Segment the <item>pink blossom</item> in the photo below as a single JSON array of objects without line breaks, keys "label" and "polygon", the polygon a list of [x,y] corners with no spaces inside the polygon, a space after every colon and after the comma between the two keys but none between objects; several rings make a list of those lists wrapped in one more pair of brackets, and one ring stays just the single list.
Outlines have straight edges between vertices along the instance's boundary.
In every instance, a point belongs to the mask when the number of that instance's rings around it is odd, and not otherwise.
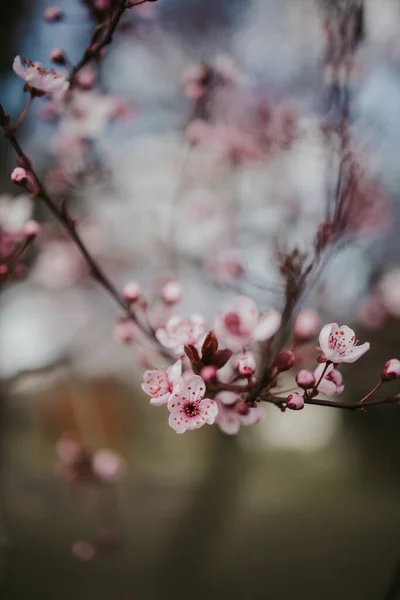
[{"label": "pink blossom", "polygon": [[167,404],[172,394],[177,394],[182,386],[181,376],[182,378],[182,361],[178,360],[172,366],[167,369],[157,369],[145,371],[143,378],[142,390],[151,397],[150,404],[157,406]]},{"label": "pink blossom", "polygon": [[319,318],[317,314],[314,310],[310,309],[301,309],[294,318],[293,333],[295,338],[299,341],[306,341],[313,338],[317,335],[319,328],[320,323]]},{"label": "pink blossom", "polygon": [[238,395],[233,392],[228,391],[224,391],[217,394],[215,398],[218,406],[218,414],[216,419],[216,423],[223,432],[229,435],[233,435],[237,433],[242,425],[244,426],[253,425],[259,422],[263,416],[262,409],[258,406],[252,407],[246,406],[244,411],[242,404],[245,404]]},{"label": "pink blossom", "polygon": [[19,56],[14,59],[13,68],[16,74],[26,82],[27,90],[37,95],[41,95],[65,92],[69,88],[69,83],[66,78],[66,75],[52,69],[48,72],[39,62],[26,61],[22,62]]},{"label": "pink blossom", "polygon": [[241,355],[238,359],[238,368],[239,374],[245,377],[248,377],[254,374],[256,368],[256,364],[255,359],[253,353],[248,352]]},{"label": "pink blossom", "polygon": [[179,302],[182,296],[182,290],[181,286],[178,281],[174,280],[170,280],[165,283],[162,287],[160,291],[161,299],[167,304],[175,304]]},{"label": "pink blossom", "polygon": [[201,376],[205,382],[211,381],[216,376],[217,370],[215,366],[213,365],[206,365],[208,366],[204,366],[201,370]]},{"label": "pink blossom", "polygon": [[304,403],[305,405],[304,399],[299,393],[295,392],[294,393],[289,395],[286,402],[286,407],[292,410],[300,410],[304,408]]},{"label": "pink blossom", "polygon": [[194,314],[189,319],[185,320],[177,316],[170,318],[164,328],[157,329],[156,336],[160,343],[165,347],[173,352],[178,356],[184,356],[184,345],[195,345],[199,343],[205,331],[205,325],[203,317],[198,314]]},{"label": "pink blossom", "polygon": [[326,359],[336,364],[344,363],[353,363],[370,349],[370,344],[367,342],[359,346],[353,330],[345,325],[339,326],[335,322],[324,326],[321,331],[319,337],[320,349]]},{"label": "pink blossom", "polygon": [[[330,364],[326,369],[324,376],[319,383],[317,388],[320,393],[330,396],[337,395],[342,393],[344,389],[344,385],[342,384],[343,378],[341,373],[336,369],[335,369],[333,364]],[[322,374],[327,364],[321,363],[314,372],[314,376],[317,383],[320,379]]]},{"label": "pink blossom", "polygon": [[279,328],[281,320],[281,315],[277,310],[271,309],[260,315],[256,305],[253,300],[245,296],[238,296],[232,302],[217,319],[215,328],[218,337],[223,338],[229,345],[232,349],[244,347],[257,341],[267,340],[273,336]]},{"label": "pink blossom", "polygon": [[44,11],[43,16],[44,20],[48,22],[55,22],[60,21],[63,15],[63,14],[62,10],[58,7],[54,6],[55,7],[49,7]]},{"label": "pink blossom", "polygon": [[170,412],[169,425],[179,434],[183,433],[187,430],[197,429],[201,427],[205,424],[213,424],[218,414],[218,407],[216,402],[210,399],[204,398],[206,387],[205,383],[200,376],[194,375],[187,380],[182,390],[173,394],[168,401],[168,408]]},{"label": "pink blossom", "polygon": [[128,344],[135,340],[138,336],[139,332],[138,326],[130,319],[128,320],[124,320],[119,323],[115,326],[113,336],[115,341],[122,343]]},{"label": "pink blossom", "polygon": [[400,360],[396,359],[391,359],[385,363],[384,368],[382,374],[382,381],[389,381],[395,379],[400,378]]},{"label": "pink blossom", "polygon": [[27,171],[21,167],[18,167],[13,170],[11,174],[11,178],[12,182],[18,185],[25,186],[27,185],[29,177]]},{"label": "pink blossom", "polygon": [[107,449],[100,449],[95,452],[92,458],[92,467],[94,475],[100,480],[107,483],[113,483],[121,480],[125,474],[126,468],[125,461],[116,453]]}]

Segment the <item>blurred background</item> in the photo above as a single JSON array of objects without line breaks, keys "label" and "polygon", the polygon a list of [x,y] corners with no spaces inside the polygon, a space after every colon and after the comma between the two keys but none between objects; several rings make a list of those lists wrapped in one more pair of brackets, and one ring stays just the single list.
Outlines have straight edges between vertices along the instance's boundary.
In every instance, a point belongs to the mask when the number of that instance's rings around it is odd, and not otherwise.
[{"label": "blurred background", "polygon": [[[44,227],[24,279],[2,289],[0,297],[0,536],[0,599],[93,599],[235,598],[384,600],[400,557],[400,479],[398,473],[400,413],[397,404],[356,414],[313,407],[289,414],[268,405],[263,422],[230,438],[213,426],[178,437],[167,425],[166,411],[150,406],[140,387],[143,368],[152,352],[117,343],[112,336],[119,311],[89,277],[77,254],[39,206],[27,207]],[[134,277],[153,299],[165,272],[180,277],[184,293],[181,311],[202,312],[211,323],[217,311],[237,293],[249,294],[262,306],[282,306],[282,288],[273,258],[276,239],[307,250],[323,212],[330,165],[318,128],[323,110],[323,19],[330,4],[304,0],[159,0],[131,13],[105,60],[88,102],[92,109],[83,134],[71,113],[58,125],[43,114],[45,104],[38,99],[21,131],[22,140],[56,197],[66,194],[81,220],[82,237],[119,287]],[[359,362],[343,370],[346,383],[344,399],[355,402],[378,381],[383,363],[399,354],[400,312],[399,201],[400,5],[396,0],[365,0],[365,39],[358,50],[352,98],[353,134],[384,200],[369,233],[337,254],[304,304],[317,309],[324,323],[335,320],[354,326],[360,339],[371,341],[371,350]],[[182,73],[193,64],[222,56],[234,58],[244,88],[220,100],[217,111],[228,111],[227,119],[245,121],[256,97],[278,112],[289,107],[296,115],[298,135],[289,148],[270,153],[269,160],[232,167],[214,146],[191,146],[184,135],[191,108],[182,86]],[[51,4],[44,0],[17,1],[0,7],[0,97],[14,118],[25,106],[21,80],[11,71],[16,54],[49,65],[48,55],[55,46],[63,49],[73,64],[80,58],[93,26],[83,2],[62,0],[58,3],[67,16],[59,24],[44,23],[42,14]],[[60,445],[60,440],[77,440],[87,448],[112,452],[101,465],[113,475],[95,484],[87,476],[83,459],[76,482],[62,464],[69,447]],[[2,139],[0,201],[16,194],[9,177],[16,159]],[[63,141],[78,130],[85,141],[83,156],[62,151]],[[109,96],[120,100],[118,118],[110,117]],[[246,275],[238,281],[226,275],[239,263]],[[292,385],[289,374],[282,388]]]}]

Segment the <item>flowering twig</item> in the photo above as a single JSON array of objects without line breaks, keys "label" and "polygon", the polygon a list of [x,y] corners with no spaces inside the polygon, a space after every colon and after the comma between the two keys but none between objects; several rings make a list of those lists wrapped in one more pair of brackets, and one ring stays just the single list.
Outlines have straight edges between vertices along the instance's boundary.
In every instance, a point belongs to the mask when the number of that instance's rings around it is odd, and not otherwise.
[{"label": "flowering twig", "polygon": [[[361,403],[361,401],[351,403],[326,400],[318,398],[308,398],[304,397],[304,404],[326,407],[357,411],[358,410],[364,411],[363,410],[370,407],[380,406],[386,404],[391,404],[396,402],[400,402],[400,394],[396,394],[395,396],[384,398],[385,399],[369,400]],[[259,400],[265,402],[271,403],[280,408],[285,408],[287,400],[288,399],[277,396],[267,396],[265,397],[260,397]]]}]

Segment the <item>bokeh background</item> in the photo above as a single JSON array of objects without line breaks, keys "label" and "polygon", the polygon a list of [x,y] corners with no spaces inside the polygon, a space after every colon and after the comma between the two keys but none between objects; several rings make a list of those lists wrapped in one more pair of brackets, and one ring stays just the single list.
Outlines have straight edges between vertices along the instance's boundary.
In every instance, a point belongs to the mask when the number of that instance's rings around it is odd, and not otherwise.
[{"label": "bokeh background", "polygon": [[[397,404],[356,414],[310,407],[300,413],[286,414],[268,406],[264,422],[232,438],[211,427],[178,437],[167,425],[165,412],[150,407],[140,388],[141,371],[132,348],[116,344],[111,334],[118,314],[108,298],[82,274],[65,241],[52,232],[42,254],[33,257],[29,277],[3,292],[0,301],[0,354],[1,400],[0,599],[128,599],[211,598],[384,600],[400,557],[399,484],[400,412]],[[133,120],[107,127],[95,123],[95,149],[112,174],[112,180],[86,182],[73,196],[73,208],[87,220],[87,238],[118,285],[134,276],[149,291],[158,274],[171,267],[163,243],[170,221],[169,216],[185,166],[184,199],[223,207],[187,232],[182,222],[177,269],[185,291],[185,303],[211,317],[238,289],[213,285],[202,276],[198,260],[226,222],[232,195],[242,208],[239,237],[251,275],[241,289],[263,304],[279,304],[279,286],[263,242],[275,231],[287,232],[294,205],[284,200],[296,193],[301,215],[290,223],[292,240],[306,244],[321,211],[320,146],[313,136],[318,111],[322,111],[321,72],[323,45],[320,5],[310,0],[159,0],[153,11],[139,13],[107,58],[101,74],[100,90],[124,94],[136,108]],[[377,381],[382,363],[399,353],[400,297],[394,298],[391,316],[369,329],[359,308],[381,275],[398,264],[398,171],[400,84],[400,7],[395,0],[367,0],[366,6],[366,40],[359,54],[359,76],[354,94],[354,124],[361,143],[368,148],[368,164],[390,198],[390,228],[347,248],[336,256],[322,283],[306,303],[316,306],[324,318],[354,324],[361,339],[371,341],[371,352],[345,372],[345,398],[354,402]],[[182,132],[190,112],[179,84],[183,69],[191,63],[222,52],[230,52],[259,87],[278,100],[287,97],[303,114],[307,139],[286,156],[261,170],[232,175],[214,165],[214,154],[189,152]],[[0,7],[0,96],[10,112],[17,116],[24,103],[20,80],[10,70],[16,53],[48,64],[48,54],[54,46],[65,48],[73,62],[78,59],[91,31],[81,4],[73,0],[58,3],[72,18],[54,26],[43,23],[41,15],[48,2],[15,0]],[[66,432],[74,432],[91,448],[111,448],[126,460],[126,476],[115,487],[90,487],[73,494],[56,472],[56,442]],[[21,131],[27,147],[44,172],[50,163],[49,141],[56,129],[40,121],[38,104]],[[96,554],[92,560],[79,560],[71,550],[78,540],[93,541],[110,530],[121,538],[117,547]],[[0,194],[15,193],[8,178],[15,159],[2,140]],[[46,216],[36,207],[35,216],[42,221]]]}]

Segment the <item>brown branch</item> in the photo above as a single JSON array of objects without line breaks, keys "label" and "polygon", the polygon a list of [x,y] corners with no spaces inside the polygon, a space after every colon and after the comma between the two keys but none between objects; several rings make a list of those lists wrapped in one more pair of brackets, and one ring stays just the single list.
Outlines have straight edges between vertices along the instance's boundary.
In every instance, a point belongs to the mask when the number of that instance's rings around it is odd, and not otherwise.
[{"label": "brown branch", "polygon": [[[372,400],[360,403],[361,402],[350,403],[335,401],[331,401],[318,398],[304,398],[304,403],[310,405],[334,408],[357,411],[358,410],[362,411],[368,407],[372,407],[400,402],[400,393],[394,396],[382,399]],[[285,408],[287,399],[285,398],[274,396],[267,396],[265,397],[260,397],[259,400],[273,404],[279,408]]]}]

